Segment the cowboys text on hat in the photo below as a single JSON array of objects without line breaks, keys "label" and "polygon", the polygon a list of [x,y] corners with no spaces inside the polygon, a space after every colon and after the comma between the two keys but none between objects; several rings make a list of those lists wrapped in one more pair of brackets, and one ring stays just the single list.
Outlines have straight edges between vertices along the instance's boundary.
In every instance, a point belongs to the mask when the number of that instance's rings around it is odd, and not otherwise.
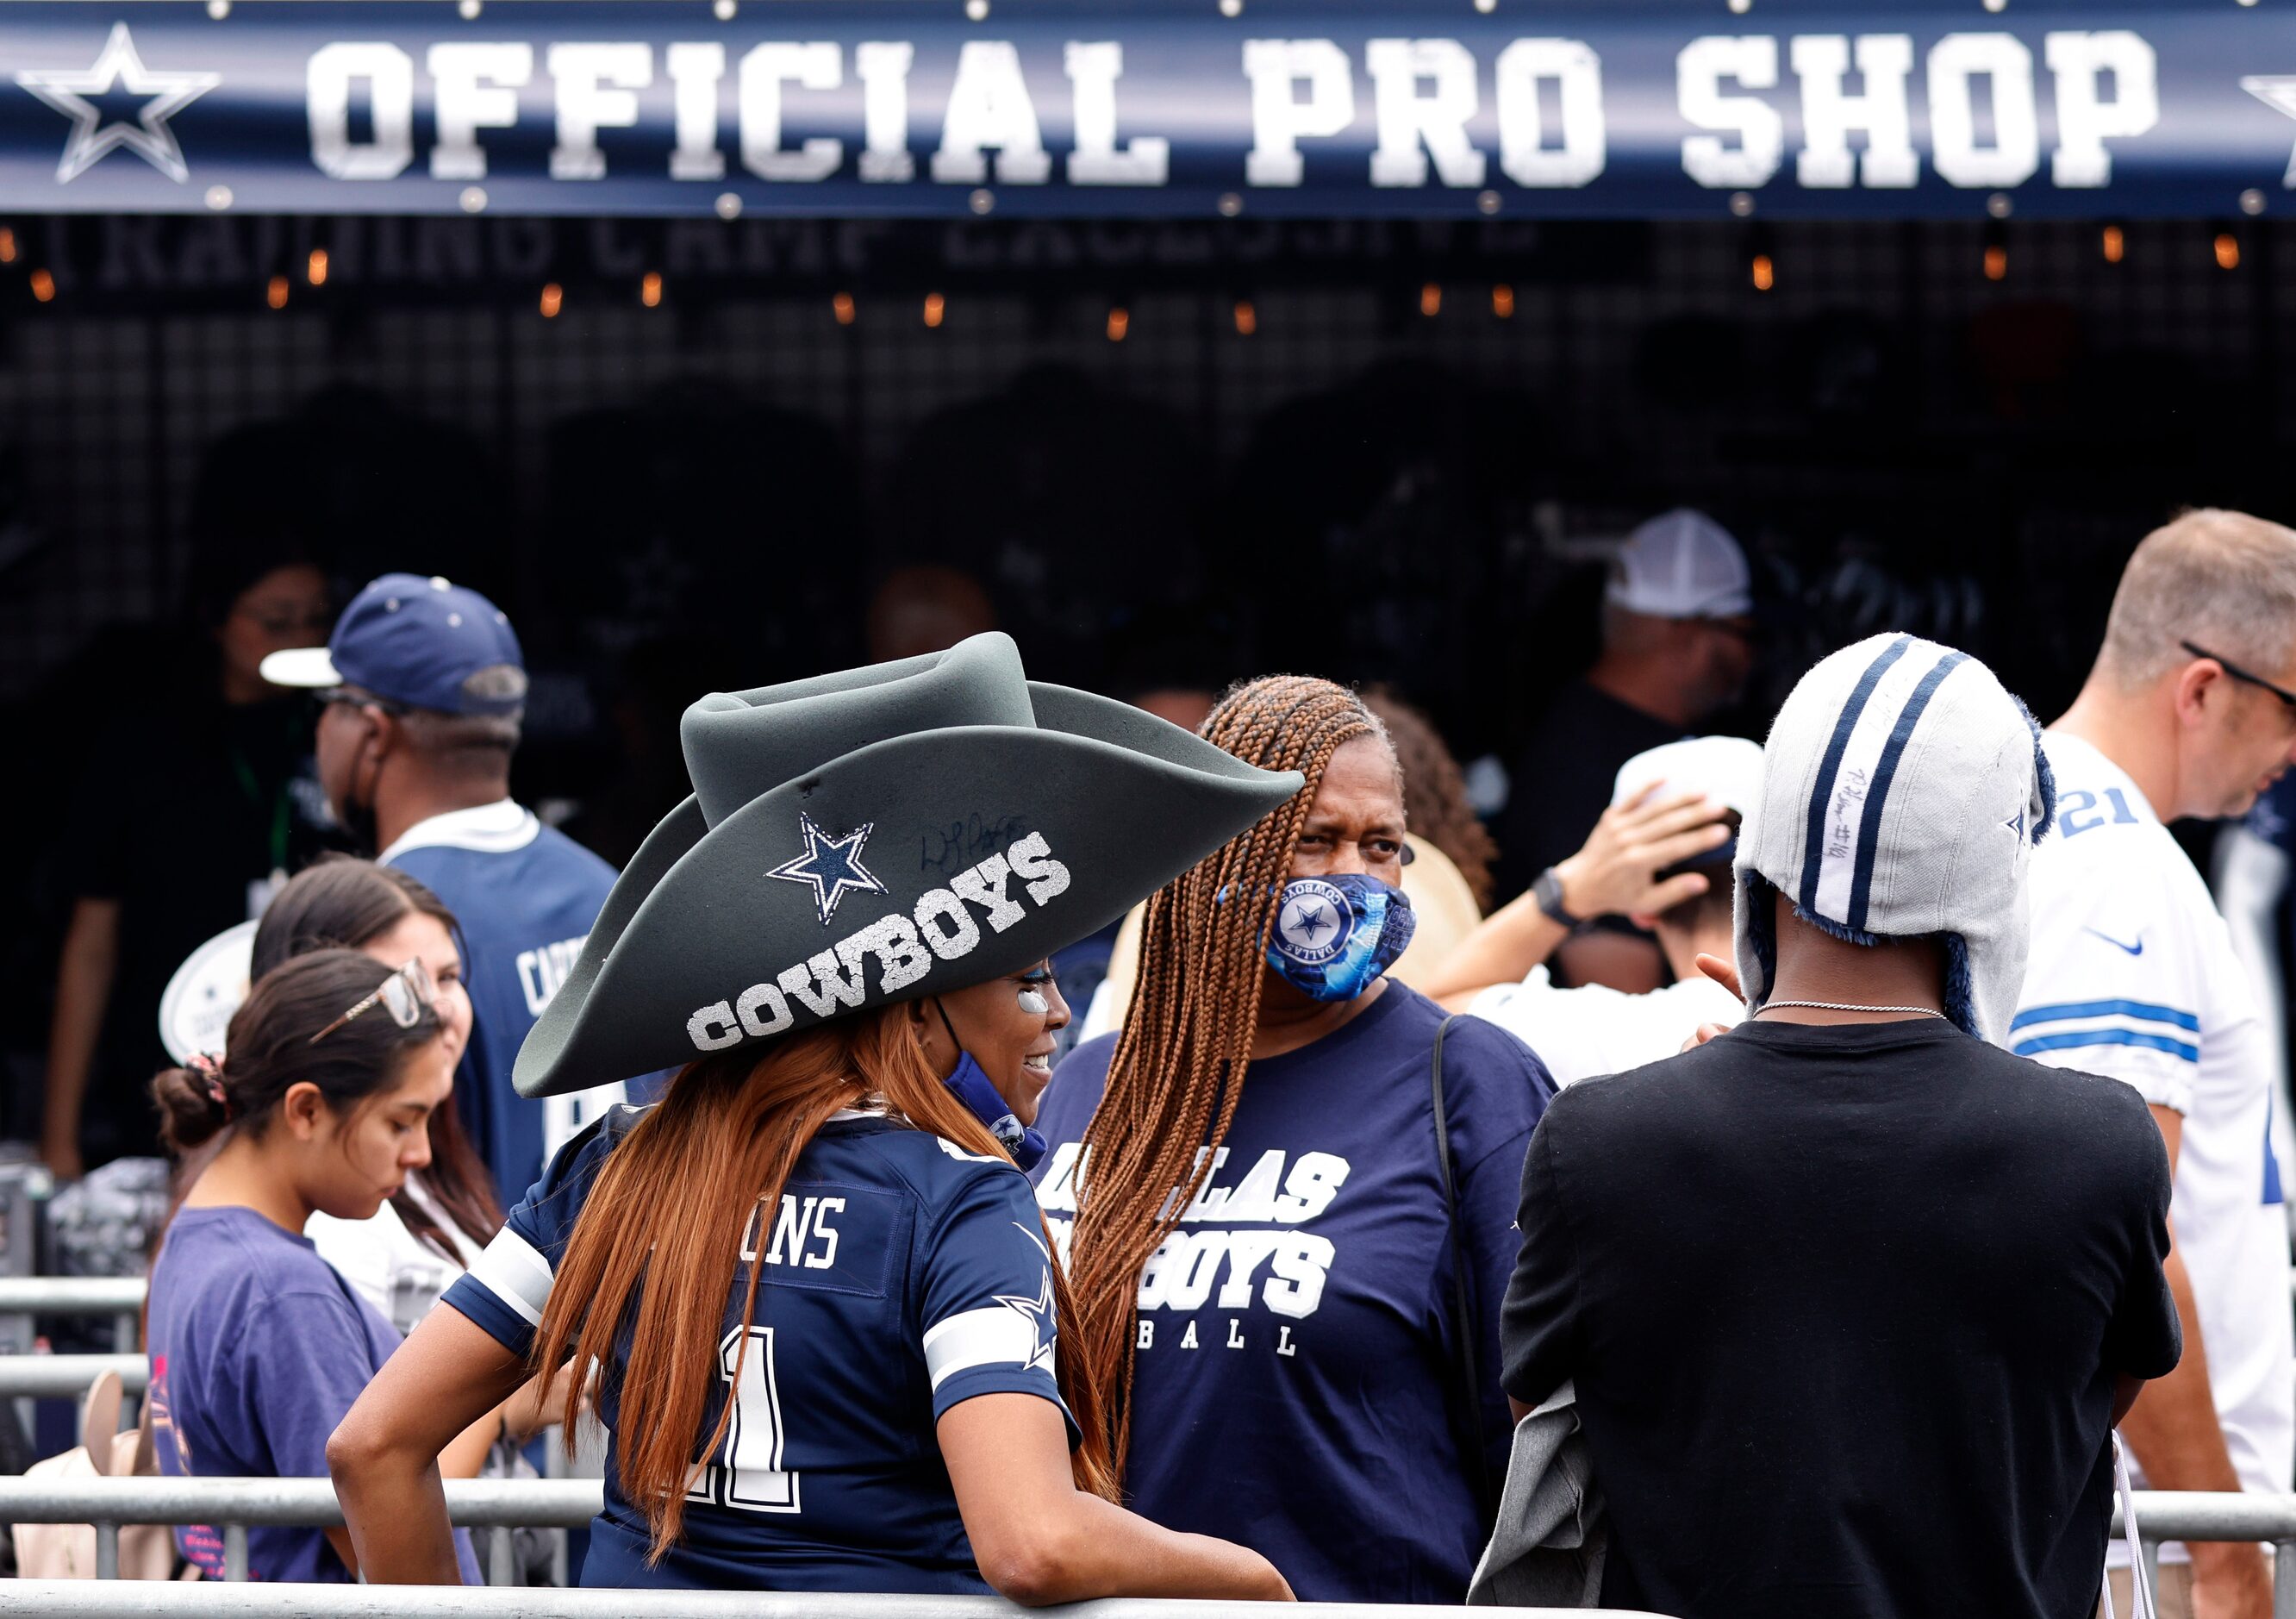
[{"label": "cowboys text on hat", "polygon": [[919,982],[940,961],[957,961],[978,947],[981,932],[968,906],[980,909],[992,932],[1004,932],[1028,913],[1006,891],[1016,878],[1028,900],[1039,908],[1070,887],[1070,871],[1054,859],[1042,834],[1034,832],[920,896],[910,915],[890,912],[822,951],[732,997],[699,1007],[688,1018],[685,1030],[697,1050],[710,1052],[783,1032],[798,1021],[791,1001],[817,1019],[861,1007],[869,996],[865,959],[873,956],[879,963],[879,992],[888,997]]}]

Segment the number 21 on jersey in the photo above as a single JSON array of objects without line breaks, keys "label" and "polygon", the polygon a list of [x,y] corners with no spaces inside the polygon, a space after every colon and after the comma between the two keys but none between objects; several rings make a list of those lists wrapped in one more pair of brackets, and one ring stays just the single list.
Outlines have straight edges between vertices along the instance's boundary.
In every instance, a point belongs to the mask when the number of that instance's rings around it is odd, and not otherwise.
[{"label": "number 21 on jersey", "polygon": [[783,1429],[775,1364],[773,1327],[750,1327],[745,1354],[742,1330],[737,1327],[726,1334],[719,1349],[719,1370],[732,1401],[732,1413],[718,1459],[706,1465],[685,1499],[747,1511],[788,1513],[800,1512],[800,1475],[782,1468]]}]

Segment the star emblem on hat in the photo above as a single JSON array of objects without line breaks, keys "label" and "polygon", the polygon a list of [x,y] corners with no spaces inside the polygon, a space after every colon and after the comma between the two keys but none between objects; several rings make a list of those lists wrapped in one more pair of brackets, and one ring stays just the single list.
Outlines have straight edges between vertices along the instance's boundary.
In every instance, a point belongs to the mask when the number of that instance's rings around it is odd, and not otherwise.
[{"label": "star emblem on hat", "polygon": [[770,878],[811,884],[820,922],[828,925],[844,892],[886,893],[885,885],[862,865],[859,855],[874,825],[867,822],[839,837],[832,837],[801,810],[800,828],[807,844],[806,853],[767,873]]},{"label": "star emblem on hat", "polygon": [[[2296,75],[2252,75],[2243,77],[2239,82],[2243,89],[2286,116],[2296,119]],[[2284,187],[2296,188],[2296,151],[2292,151],[2289,164],[2284,175]]]},{"label": "star emblem on hat", "polygon": [[[16,84],[73,122],[56,173],[58,184],[69,183],[115,150],[129,149],[179,185],[188,180],[188,168],[168,119],[221,82],[219,73],[153,70],[144,67],[126,22],[117,22],[93,66],[85,70],[31,70],[15,73]],[[132,121],[106,121],[105,112],[87,96],[107,96],[122,88],[128,95],[151,97]]]}]

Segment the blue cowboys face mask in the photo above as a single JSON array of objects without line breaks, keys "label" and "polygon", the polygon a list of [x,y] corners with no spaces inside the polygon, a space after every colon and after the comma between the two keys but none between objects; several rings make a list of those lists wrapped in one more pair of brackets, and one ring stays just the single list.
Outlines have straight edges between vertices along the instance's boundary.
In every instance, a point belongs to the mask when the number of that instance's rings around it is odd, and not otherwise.
[{"label": "blue cowboys face mask", "polygon": [[1377,878],[1358,873],[1294,879],[1284,887],[1266,952],[1267,962],[1283,979],[1317,1001],[1338,1002],[1353,999],[1377,981],[1403,952],[1415,932],[1415,916],[1406,894]]},{"label": "blue cowboys face mask", "polygon": [[[957,1065],[943,1082],[1001,1144],[1022,1171],[1031,1170],[1045,1157],[1048,1145],[1039,1132],[1021,1123],[988,1076],[960,1042]],[[946,1011],[935,1002],[953,1042],[956,1040],[953,1028],[948,1026]]]}]

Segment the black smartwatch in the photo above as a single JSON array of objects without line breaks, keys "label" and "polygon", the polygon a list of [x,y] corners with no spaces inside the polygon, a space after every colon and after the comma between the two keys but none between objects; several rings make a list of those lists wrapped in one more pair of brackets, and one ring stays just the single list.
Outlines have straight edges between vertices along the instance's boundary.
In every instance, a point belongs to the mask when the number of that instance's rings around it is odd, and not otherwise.
[{"label": "black smartwatch", "polygon": [[1555,868],[1550,866],[1538,876],[1532,886],[1532,894],[1538,908],[1546,916],[1567,928],[1576,928],[1584,919],[1570,913],[1565,905],[1562,881]]}]

